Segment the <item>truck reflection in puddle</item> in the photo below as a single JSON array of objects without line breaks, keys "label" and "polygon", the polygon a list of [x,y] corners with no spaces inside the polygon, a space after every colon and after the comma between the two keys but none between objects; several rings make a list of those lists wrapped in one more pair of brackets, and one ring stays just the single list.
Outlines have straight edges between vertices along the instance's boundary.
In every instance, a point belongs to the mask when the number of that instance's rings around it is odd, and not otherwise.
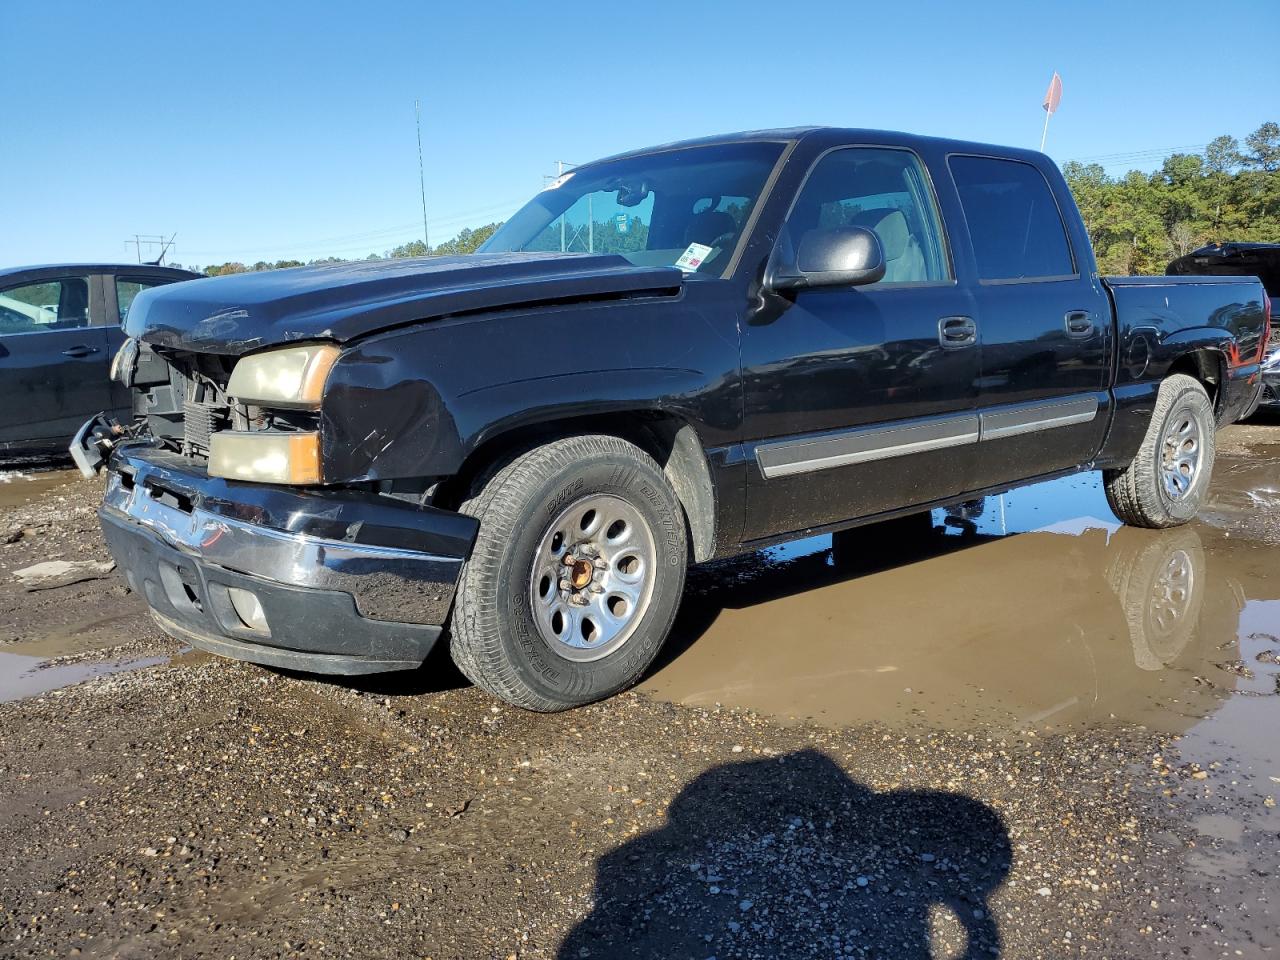
[{"label": "truck reflection in puddle", "polygon": [[1081,475],[997,496],[949,515],[937,510],[915,535],[886,544],[884,532],[869,527],[846,536],[833,560],[829,538],[818,538],[695,570],[666,658],[644,687],[656,696],[687,703],[744,707],[784,718],[808,718],[833,725],[880,722],[900,726],[1038,728],[1101,721],[1139,722],[1173,732],[1185,730],[1212,711],[1245,680],[1230,665],[1240,659],[1241,616],[1280,558],[1280,548],[1230,538],[1203,523],[1159,532],[1122,527],[1109,511],[1096,475]]}]

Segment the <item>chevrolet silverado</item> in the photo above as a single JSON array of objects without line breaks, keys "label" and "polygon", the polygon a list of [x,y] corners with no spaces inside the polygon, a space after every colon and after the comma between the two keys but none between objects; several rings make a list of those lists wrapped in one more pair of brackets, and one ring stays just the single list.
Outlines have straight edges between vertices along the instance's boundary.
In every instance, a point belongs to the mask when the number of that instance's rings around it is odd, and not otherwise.
[{"label": "chevrolet silverado", "polygon": [[898,518],[1074,471],[1100,471],[1112,508],[1124,522],[1155,528],[1193,518],[1211,480],[1215,432],[1252,401],[1269,332],[1269,301],[1255,277],[1102,278],[1064,178],[1039,152],[865,129],[802,128],[722,136],[627,153],[570,170],[533,197],[473,256],[359,262],[207,279],[144,291],[133,301],[113,375],[134,393],[133,418],[90,420],[71,449],[85,471],[110,471],[100,519],[111,551],[164,630],[201,649],[277,667],[341,675],[417,668],[442,636],[466,677],[512,704],[544,712],[584,704],[628,687],[649,667],[676,617],[687,566],[795,538]]}]

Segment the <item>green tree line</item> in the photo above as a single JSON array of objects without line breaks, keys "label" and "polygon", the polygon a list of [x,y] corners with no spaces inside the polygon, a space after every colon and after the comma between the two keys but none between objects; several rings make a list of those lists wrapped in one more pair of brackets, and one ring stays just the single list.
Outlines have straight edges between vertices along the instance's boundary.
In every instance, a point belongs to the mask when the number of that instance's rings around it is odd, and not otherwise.
[{"label": "green tree line", "polygon": [[1135,170],[1118,177],[1109,176],[1102,166],[1071,161],[1062,168],[1084,219],[1102,274],[1163,274],[1168,262],[1206,244],[1229,241],[1280,241],[1280,124],[1267,122],[1245,138],[1243,146],[1235,137],[1223,135],[1210,142],[1202,153],[1176,153],[1166,158],[1160,169],[1150,174]]},{"label": "green tree line", "polygon": [[[212,276],[280,269],[309,265],[349,262],[349,258],[328,257],[305,261],[293,259],[272,261],[261,261],[251,264],[235,261],[201,267],[192,266],[188,268]],[[474,229],[465,228],[451,239],[434,247],[429,253],[437,256],[467,254],[472,253],[492,235],[503,223],[494,222]],[[428,252],[425,241],[413,240],[382,253],[372,252],[362,259],[369,260],[426,256]],[[171,264],[182,269],[182,264]]]}]

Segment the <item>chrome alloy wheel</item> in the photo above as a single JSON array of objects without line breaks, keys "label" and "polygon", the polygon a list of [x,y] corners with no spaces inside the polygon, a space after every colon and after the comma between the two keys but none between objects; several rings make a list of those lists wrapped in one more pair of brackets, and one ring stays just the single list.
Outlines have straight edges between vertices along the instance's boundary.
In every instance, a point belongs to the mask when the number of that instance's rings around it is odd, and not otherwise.
[{"label": "chrome alloy wheel", "polygon": [[567,507],[544,531],[532,563],[529,590],[534,618],[542,638],[556,654],[574,661],[592,661],[611,654],[632,636],[649,605],[653,590],[656,551],[653,533],[641,513],[623,498],[605,494],[586,496]]},{"label": "chrome alloy wheel", "polygon": [[1150,606],[1150,615],[1154,626],[1163,633],[1171,633],[1186,616],[1195,588],[1195,567],[1185,550],[1177,550],[1168,560],[1153,584]]},{"label": "chrome alloy wheel", "polygon": [[1184,409],[1170,420],[1163,436],[1161,447],[1161,477],[1165,492],[1171,500],[1180,500],[1186,496],[1195,484],[1201,467],[1202,447],[1199,425],[1190,412]]}]

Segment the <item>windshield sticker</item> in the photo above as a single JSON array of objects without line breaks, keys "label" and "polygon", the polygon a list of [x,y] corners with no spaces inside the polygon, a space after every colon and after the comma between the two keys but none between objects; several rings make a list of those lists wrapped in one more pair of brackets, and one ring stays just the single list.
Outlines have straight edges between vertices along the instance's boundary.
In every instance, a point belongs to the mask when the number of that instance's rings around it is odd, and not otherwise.
[{"label": "windshield sticker", "polygon": [[684,272],[696,272],[712,251],[713,247],[694,242],[690,244],[684,252],[677,260],[674,265]]},{"label": "windshield sticker", "polygon": [[574,176],[574,171],[569,171],[559,176],[550,182],[544,187],[542,192],[558,189],[570,180]]}]

